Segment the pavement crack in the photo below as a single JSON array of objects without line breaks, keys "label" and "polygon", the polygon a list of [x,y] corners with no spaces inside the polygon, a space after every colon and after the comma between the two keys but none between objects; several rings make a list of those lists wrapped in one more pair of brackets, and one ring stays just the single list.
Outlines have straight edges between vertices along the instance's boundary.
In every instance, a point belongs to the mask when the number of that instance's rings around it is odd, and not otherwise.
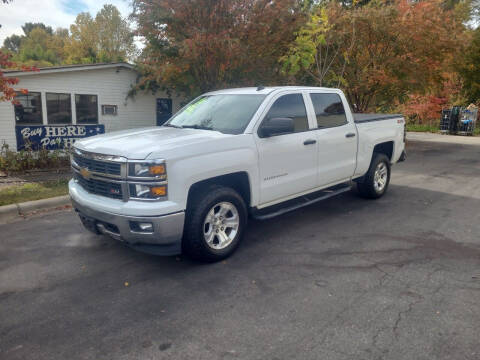
[{"label": "pavement crack", "polygon": [[398,312],[397,317],[393,326],[393,332],[396,340],[397,338],[398,340],[398,328],[401,322],[412,310],[416,305],[424,301],[426,299],[421,295],[416,293],[410,292],[409,291],[409,295],[414,295],[415,299],[414,300],[409,302],[406,310],[400,311]]},{"label": "pavement crack", "polygon": [[380,277],[379,282],[379,286],[383,286],[386,279],[390,277],[393,277],[393,274],[384,270],[379,266],[382,264],[377,263],[375,264],[373,264],[373,268],[382,273],[383,275]]}]

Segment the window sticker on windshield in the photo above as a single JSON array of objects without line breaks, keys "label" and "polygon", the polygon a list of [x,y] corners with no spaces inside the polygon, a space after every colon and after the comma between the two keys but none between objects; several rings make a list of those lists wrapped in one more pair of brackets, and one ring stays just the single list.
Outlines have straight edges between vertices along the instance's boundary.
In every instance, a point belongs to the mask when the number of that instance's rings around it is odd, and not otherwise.
[{"label": "window sticker on windshield", "polygon": [[205,101],[206,101],[207,98],[205,97],[198,100],[198,101],[188,106],[185,110],[185,112],[192,113],[198,106],[199,105]]}]

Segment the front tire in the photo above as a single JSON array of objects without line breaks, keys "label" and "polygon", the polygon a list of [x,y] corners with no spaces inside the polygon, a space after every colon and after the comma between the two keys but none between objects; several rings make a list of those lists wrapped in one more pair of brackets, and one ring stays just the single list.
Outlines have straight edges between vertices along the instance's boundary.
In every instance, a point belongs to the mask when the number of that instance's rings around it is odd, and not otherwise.
[{"label": "front tire", "polygon": [[366,198],[377,199],[384,195],[387,190],[389,184],[391,171],[389,158],[386,155],[378,153],[374,153],[369,169],[362,181],[357,182],[357,188],[360,195]]},{"label": "front tire", "polygon": [[228,257],[235,251],[242,239],[247,221],[247,211],[246,206],[241,196],[234,190],[225,186],[212,185],[212,186],[199,189],[192,197],[191,202],[188,207],[183,241],[182,243],[183,251],[190,257],[200,261],[211,262],[219,261]]}]

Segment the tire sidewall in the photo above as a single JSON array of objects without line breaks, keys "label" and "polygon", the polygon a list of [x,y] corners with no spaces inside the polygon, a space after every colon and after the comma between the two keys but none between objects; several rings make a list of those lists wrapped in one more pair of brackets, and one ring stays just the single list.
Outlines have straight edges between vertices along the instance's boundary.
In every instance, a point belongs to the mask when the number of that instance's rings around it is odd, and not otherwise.
[{"label": "tire sidewall", "polygon": [[[196,238],[190,244],[195,245],[197,254],[201,252],[201,258],[210,261],[217,261],[229,256],[238,246],[243,236],[247,221],[247,214],[246,207],[241,197],[233,189],[227,188],[218,188],[206,196],[195,204],[192,210],[192,224],[193,228],[188,236]],[[221,202],[228,202],[235,206],[239,215],[239,226],[237,234],[231,243],[226,247],[222,249],[212,249],[207,243],[204,237],[204,231],[203,226],[206,217],[211,208]]]},{"label": "tire sidewall", "polygon": [[[370,186],[372,191],[376,196],[377,197],[381,197],[386,191],[389,185],[391,172],[390,164],[388,159],[386,155],[381,154],[377,154],[372,164],[372,166],[369,178]],[[384,163],[387,169],[387,180],[385,185],[383,189],[379,192],[375,189],[374,182],[375,176],[375,172],[377,168],[380,163]]]}]

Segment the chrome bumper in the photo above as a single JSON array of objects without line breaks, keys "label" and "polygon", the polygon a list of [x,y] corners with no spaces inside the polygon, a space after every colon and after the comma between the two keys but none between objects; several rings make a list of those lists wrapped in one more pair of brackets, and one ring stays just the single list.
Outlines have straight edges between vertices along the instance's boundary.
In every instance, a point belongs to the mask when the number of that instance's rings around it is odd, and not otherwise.
[{"label": "chrome bumper", "polygon": [[[181,241],[183,234],[185,215],[184,211],[166,215],[158,216],[139,217],[114,214],[100,211],[82,205],[72,199],[72,205],[79,215],[82,222],[86,228],[95,233],[107,235],[117,240],[122,241],[127,245],[141,251],[165,255],[172,255],[181,253]],[[145,232],[135,231],[133,223],[144,222],[153,224],[153,231],[149,232]]]}]

